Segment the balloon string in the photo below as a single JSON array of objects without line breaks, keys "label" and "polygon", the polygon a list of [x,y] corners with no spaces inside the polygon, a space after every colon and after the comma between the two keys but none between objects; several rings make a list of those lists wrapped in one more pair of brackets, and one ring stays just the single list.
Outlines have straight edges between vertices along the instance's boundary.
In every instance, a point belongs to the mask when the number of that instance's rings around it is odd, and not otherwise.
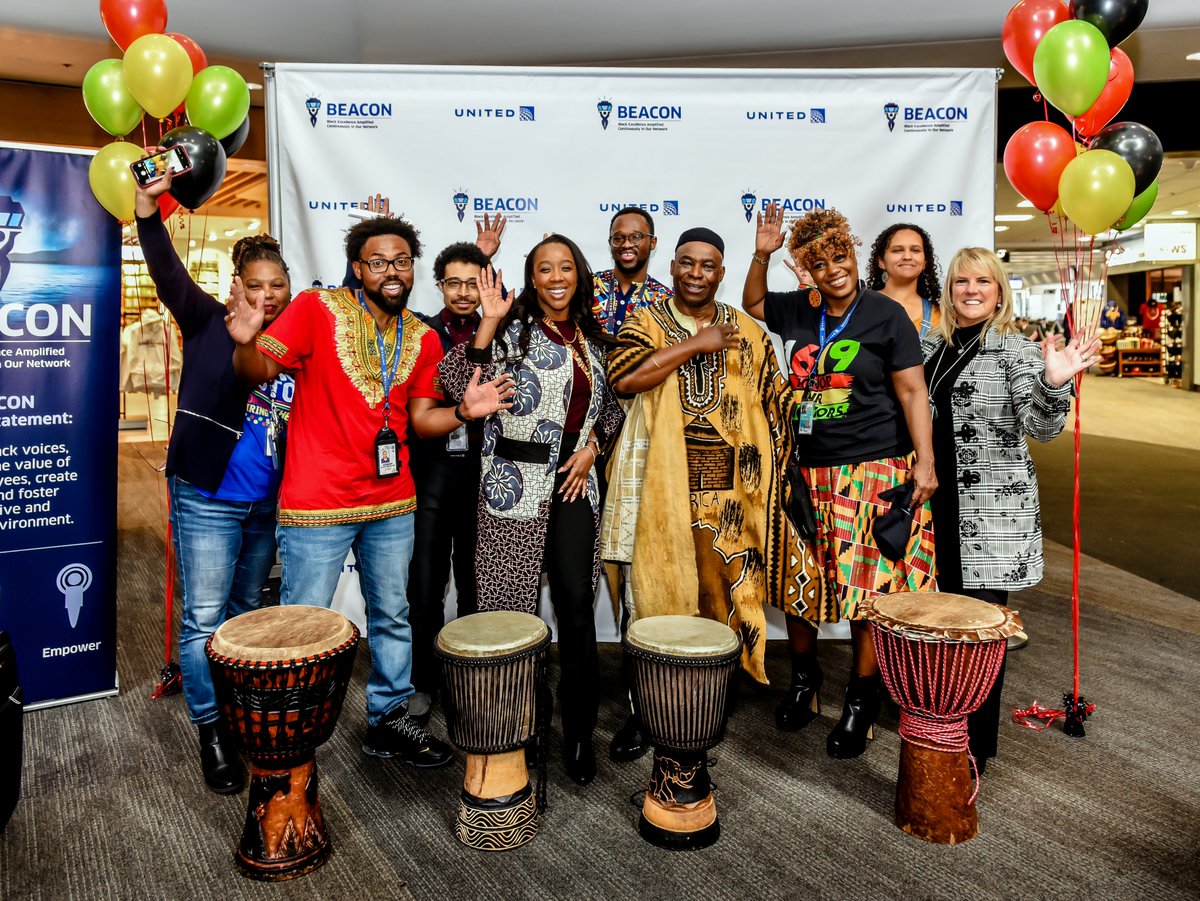
[{"label": "balloon string", "polygon": [[1072,600],[1073,658],[1073,679],[1074,697],[1079,698],[1080,669],[1079,664],[1079,590],[1081,547],[1080,520],[1080,472],[1082,372],[1076,375],[1076,405],[1074,430],[1073,546]]}]

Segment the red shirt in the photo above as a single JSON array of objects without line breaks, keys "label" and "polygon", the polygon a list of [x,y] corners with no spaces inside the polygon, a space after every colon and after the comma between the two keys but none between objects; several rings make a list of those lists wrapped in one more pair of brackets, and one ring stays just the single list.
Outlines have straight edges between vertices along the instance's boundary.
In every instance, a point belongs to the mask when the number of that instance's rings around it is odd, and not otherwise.
[{"label": "red shirt", "polygon": [[[321,526],[377,520],[414,511],[416,503],[406,441],[409,397],[442,398],[436,367],[444,354],[437,334],[406,309],[400,319],[403,335],[396,375],[390,393],[390,427],[400,438],[398,476],[378,479],[375,469],[375,440],[384,420],[376,323],[348,288],[331,291],[302,291],[258,340],[259,350],[294,373],[296,390],[289,422],[287,460],[279,496],[279,524],[289,526]],[[392,360],[396,325],[384,335],[388,362]]]}]

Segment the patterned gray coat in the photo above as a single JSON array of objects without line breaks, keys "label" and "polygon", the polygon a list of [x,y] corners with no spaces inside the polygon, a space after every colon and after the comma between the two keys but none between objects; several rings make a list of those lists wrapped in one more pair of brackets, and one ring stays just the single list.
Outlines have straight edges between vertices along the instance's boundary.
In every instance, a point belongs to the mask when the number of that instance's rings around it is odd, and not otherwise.
[{"label": "patterned gray coat", "polygon": [[[1027,436],[1046,443],[1062,433],[1070,407],[1072,383],[1054,389],[1045,382],[1042,348],[1021,334],[1002,334],[989,328],[982,339],[978,353],[958,377],[951,394],[957,478],[955,486],[940,485],[939,491],[958,489],[963,587],[1016,591],[1039,583],[1043,572],[1042,527],[1035,469],[1027,448]],[[945,343],[936,333],[923,340],[924,359],[928,362]]]},{"label": "patterned gray coat", "polygon": [[[478,599],[481,610],[512,609],[536,614],[548,522],[574,371],[570,351],[549,339],[538,325],[532,323],[528,353],[520,362],[495,362],[481,366],[483,382],[506,372],[513,376],[516,390],[511,408],[489,416],[484,425],[479,520],[479,542],[476,558]],[[625,415],[607,383],[604,349],[587,338],[593,389],[584,423],[572,451],[582,449],[593,427],[602,443],[619,431]],[[460,401],[476,365],[465,358],[466,343],[449,351],[438,368],[444,394]],[[496,439],[500,437],[549,445],[549,463],[534,463],[510,460],[496,453]],[[600,576],[599,541],[600,498],[595,466],[588,473],[587,495],[596,525],[592,579],[594,584]],[[514,358],[521,326],[513,321],[505,335],[509,356]],[[492,345],[493,360],[502,353],[498,342]]]}]

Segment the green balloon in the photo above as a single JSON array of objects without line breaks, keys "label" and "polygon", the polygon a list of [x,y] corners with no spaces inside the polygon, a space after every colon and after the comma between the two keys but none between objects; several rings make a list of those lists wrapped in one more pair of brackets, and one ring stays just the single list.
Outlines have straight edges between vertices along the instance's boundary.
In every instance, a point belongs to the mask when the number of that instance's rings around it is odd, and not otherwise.
[{"label": "green balloon", "polygon": [[1159,184],[1156,180],[1140,194],[1136,196],[1122,217],[1113,227],[1119,231],[1127,230],[1140,221],[1146,216],[1156,202],[1159,190]]},{"label": "green balloon", "polygon": [[1128,163],[1113,151],[1099,149],[1084,152],[1067,164],[1060,178],[1059,187],[1061,206],[1067,216],[1086,233],[1092,235],[1098,234],[1112,227],[1129,207],[1134,198],[1134,174]]},{"label": "green balloon", "polygon": [[208,66],[195,75],[186,98],[186,111],[189,123],[194,126],[206,130],[219,140],[228,136],[238,129],[246,118],[250,105],[249,90],[243,78],[233,69],[223,66]]},{"label": "green balloon", "polygon": [[1099,30],[1088,22],[1073,19],[1056,24],[1043,36],[1034,53],[1033,70],[1037,87],[1050,104],[1071,117],[1080,116],[1087,112],[1103,92],[1109,78],[1111,54],[1107,41]]},{"label": "green balloon", "polygon": [[98,62],[89,69],[82,82],[82,90],[85,106],[96,123],[108,133],[118,137],[126,135],[136,127],[141,120],[144,111],[131,94],[126,83],[122,61],[118,59],[106,59]]}]

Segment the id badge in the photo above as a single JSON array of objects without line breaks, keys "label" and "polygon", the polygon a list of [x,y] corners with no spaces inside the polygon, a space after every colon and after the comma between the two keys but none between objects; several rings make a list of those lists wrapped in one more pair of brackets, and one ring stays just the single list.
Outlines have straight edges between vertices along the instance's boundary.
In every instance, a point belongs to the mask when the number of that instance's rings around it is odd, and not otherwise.
[{"label": "id badge", "polygon": [[465,423],[457,428],[447,436],[447,452],[451,454],[463,454],[467,452],[469,448],[469,442]]},{"label": "id badge", "polygon": [[274,420],[268,420],[264,444],[264,449],[265,455],[271,460],[274,469],[278,470],[280,466],[277,449],[276,430]]},{"label": "id badge", "polygon": [[386,427],[380,430],[375,439],[375,457],[377,478],[383,478],[393,477],[399,474],[398,444],[397,433]]},{"label": "id badge", "polygon": [[798,406],[796,416],[796,430],[798,434],[805,435],[810,435],[813,431],[813,425],[815,414],[815,403],[812,401],[802,401]]}]

